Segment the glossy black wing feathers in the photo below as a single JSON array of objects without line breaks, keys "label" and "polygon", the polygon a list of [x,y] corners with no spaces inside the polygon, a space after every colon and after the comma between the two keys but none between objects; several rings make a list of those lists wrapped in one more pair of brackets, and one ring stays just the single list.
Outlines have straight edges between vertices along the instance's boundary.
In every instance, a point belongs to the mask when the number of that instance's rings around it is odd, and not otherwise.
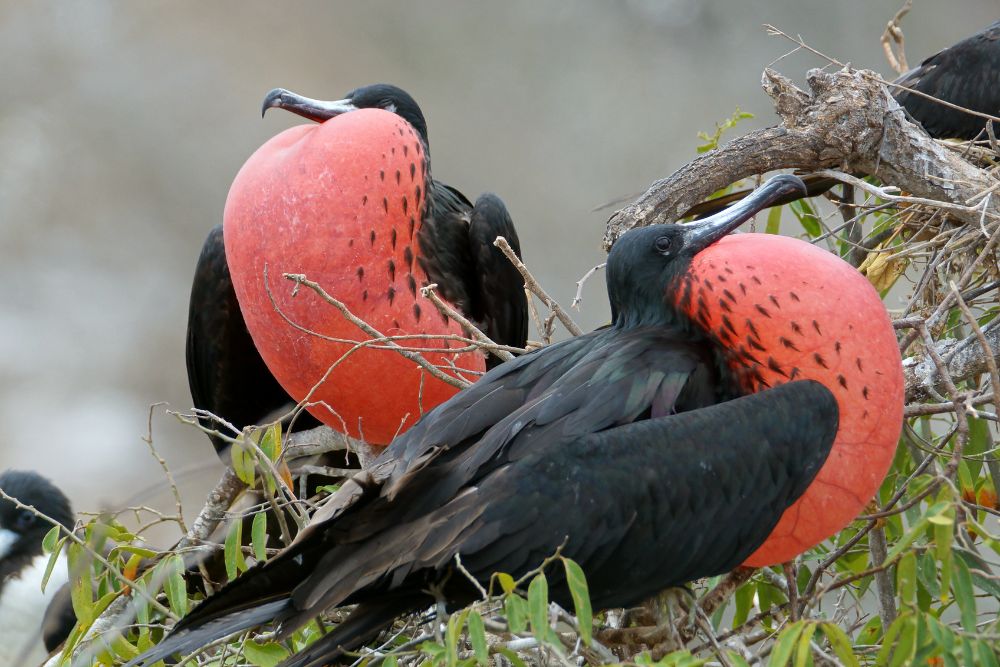
[{"label": "glossy black wing feathers", "polygon": [[[962,107],[996,116],[1000,113],[1000,20],[982,31],[925,59],[920,66],[902,75],[897,82],[924,93]],[[987,120],[942,105],[936,102],[904,90],[894,92],[895,97],[932,137],[945,138],[972,139],[983,132]]]},{"label": "glossy black wing feathers", "polygon": [[[478,198],[471,213],[469,229],[469,242],[476,269],[478,301],[475,305],[475,319],[482,324],[484,331],[492,340],[516,347],[524,347],[527,341],[528,323],[528,312],[523,279],[515,267],[494,244],[497,237],[504,237],[518,258],[522,258],[520,243],[511,218],[503,202],[495,194],[487,193]],[[499,364],[499,359],[491,355],[488,359],[491,367]]]},{"label": "glossy black wing feathers", "polygon": [[[483,194],[473,206],[457,189],[432,179],[430,186],[429,210],[418,234],[421,252],[421,265],[431,282],[437,284],[441,294],[496,342],[523,348],[527,339],[527,300],[523,290],[523,280],[501,251],[492,245],[497,236],[504,236],[520,257],[520,244],[512,221],[503,202],[494,194]],[[487,359],[490,369],[499,364],[499,360],[492,356]]]},{"label": "glossy black wing feathers", "polygon": [[464,314],[471,315],[475,298],[474,292],[475,278],[473,261],[468,249],[468,219],[473,205],[461,192],[436,180],[431,180],[429,187],[428,209],[417,235],[420,246],[420,264],[426,273],[430,282],[438,284],[438,293]]}]

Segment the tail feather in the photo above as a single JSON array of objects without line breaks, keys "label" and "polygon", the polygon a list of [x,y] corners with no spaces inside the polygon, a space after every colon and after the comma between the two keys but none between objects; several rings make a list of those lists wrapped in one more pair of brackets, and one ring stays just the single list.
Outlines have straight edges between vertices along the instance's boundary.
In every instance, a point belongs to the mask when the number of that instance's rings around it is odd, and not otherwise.
[{"label": "tail feather", "polygon": [[331,631],[309,646],[282,662],[278,667],[319,667],[353,661],[347,654],[358,649],[374,638],[381,631],[392,624],[397,617],[416,610],[430,602],[426,595],[390,596],[385,599],[362,602],[354,609],[347,619]]},{"label": "tail feather", "polygon": [[173,632],[157,645],[124,666],[127,667],[141,667],[152,664],[175,654],[188,654],[214,641],[229,635],[267,623],[283,612],[289,603],[288,599],[280,599],[213,619],[191,628],[182,628]]}]

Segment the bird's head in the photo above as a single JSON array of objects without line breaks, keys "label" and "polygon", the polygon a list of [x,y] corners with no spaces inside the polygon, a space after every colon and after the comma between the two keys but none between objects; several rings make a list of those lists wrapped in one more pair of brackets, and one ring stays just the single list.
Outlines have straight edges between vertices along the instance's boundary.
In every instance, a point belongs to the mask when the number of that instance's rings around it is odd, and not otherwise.
[{"label": "bird's head", "polygon": [[274,89],[267,94],[262,105],[262,114],[271,108],[280,108],[317,122],[322,122],[339,115],[361,109],[382,109],[398,115],[412,125],[426,144],[428,140],[426,121],[418,104],[407,92],[396,86],[388,84],[372,84],[352,90],[343,99],[332,101],[325,101],[308,98],[281,88]]},{"label": "bird's head", "polygon": [[716,215],[689,224],[662,224],[632,229],[618,239],[609,253],[606,274],[613,324],[619,327],[625,327],[662,324],[676,319],[672,299],[665,298],[696,255],[736,229],[755,214],[783,197],[796,193],[805,196],[805,185],[797,176],[780,175],[772,178],[750,195]]},{"label": "bird's head", "polygon": [[[52,524],[45,520],[29,509],[22,508],[6,498],[0,498],[0,563],[41,554],[43,537],[52,529]],[[0,487],[6,495],[16,499],[23,505],[30,506],[68,528],[72,528],[74,519],[69,500],[55,485],[34,472],[8,470],[0,474]]]}]

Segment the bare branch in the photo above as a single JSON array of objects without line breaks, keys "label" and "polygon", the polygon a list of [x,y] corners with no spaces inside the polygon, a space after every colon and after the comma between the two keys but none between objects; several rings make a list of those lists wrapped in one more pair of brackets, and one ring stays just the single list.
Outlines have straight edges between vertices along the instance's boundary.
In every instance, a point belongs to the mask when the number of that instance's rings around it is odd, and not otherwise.
[{"label": "bare branch", "polygon": [[686,164],[669,177],[655,182],[638,200],[614,213],[608,221],[604,241],[607,248],[623,233],[633,227],[673,221],[708,195],[741,179],[779,169],[795,169],[809,172],[828,169],[871,174],[916,196],[962,207],[951,210],[951,215],[966,224],[978,226],[984,214],[991,221],[1000,217],[995,197],[981,209],[967,205],[996,184],[989,175],[928,136],[922,129],[909,121],[874,71],[843,69],[832,74],[812,69],[807,75],[811,93],[798,89],[791,81],[771,70],[764,71],[762,86],[773,100],[782,125],[749,133]]},{"label": "bare branch", "polygon": [[[1000,354],[1000,320],[995,320],[981,330],[982,339],[976,334],[971,335],[961,341],[951,339],[939,341],[935,344],[935,349],[940,356],[947,360],[948,372],[953,380],[961,381],[982,373],[989,371],[990,362],[996,364]],[[907,403],[925,399],[935,394],[942,394],[946,392],[944,380],[938,373],[932,359],[926,354],[905,358],[903,362],[905,392]],[[992,359],[985,353],[982,340],[992,354]]]}]

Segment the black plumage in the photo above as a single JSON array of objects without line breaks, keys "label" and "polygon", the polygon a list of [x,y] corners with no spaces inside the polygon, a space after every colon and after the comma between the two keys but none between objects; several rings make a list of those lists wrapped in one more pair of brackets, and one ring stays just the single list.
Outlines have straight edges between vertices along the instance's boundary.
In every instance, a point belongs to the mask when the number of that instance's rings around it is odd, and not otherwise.
[{"label": "black plumage", "polygon": [[[433,589],[452,607],[477,599],[477,590],[452,568],[457,556],[476,579],[485,583],[496,570],[522,575],[559,549],[583,567],[596,608],[631,605],[664,588],[734,568],[764,541],[786,508],[805,491],[830,451],[838,426],[837,403],[828,389],[813,381],[795,382],[743,397],[719,345],[665,299],[694,256],[774,198],[803,185],[796,178],[774,178],[761,192],[716,220],[696,226],[661,225],[628,232],[609,254],[607,277],[613,325],[530,353],[502,365],[431,412],[391,444],[373,466],[347,482],[286,551],[225,587],[183,619],[165,641],[131,665],[147,664],[176,652],[189,652],[218,637],[274,620],[286,635],[331,606],[359,604],[347,620],[310,647],[286,660],[285,667],[326,665],[367,640],[398,615],[434,604]],[[567,605],[569,597],[557,570],[550,577],[553,598]]]},{"label": "black plumage", "polygon": [[[917,67],[904,74],[894,82],[914,90],[964,108],[993,116],[1000,116],[1000,20],[981,31],[927,58]],[[900,89],[893,89],[894,96],[912,118],[922,126],[929,135],[936,138],[954,138],[967,140],[986,138],[985,127],[987,122],[985,118],[943,105],[925,97]]]}]

